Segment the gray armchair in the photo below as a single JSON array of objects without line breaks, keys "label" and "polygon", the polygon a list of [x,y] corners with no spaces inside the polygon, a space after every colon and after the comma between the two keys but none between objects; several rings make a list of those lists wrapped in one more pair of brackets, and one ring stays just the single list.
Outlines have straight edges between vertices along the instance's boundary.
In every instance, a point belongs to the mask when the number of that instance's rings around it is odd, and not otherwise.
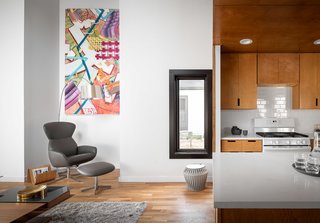
[{"label": "gray armchair", "polygon": [[97,148],[92,146],[78,146],[72,137],[76,127],[76,125],[72,123],[66,122],[52,122],[46,123],[43,127],[45,133],[49,140],[48,149],[49,159],[53,167],[60,168],[67,168],[67,177],[70,178],[70,167],[79,165],[86,162],[93,160],[95,157],[97,152]]}]

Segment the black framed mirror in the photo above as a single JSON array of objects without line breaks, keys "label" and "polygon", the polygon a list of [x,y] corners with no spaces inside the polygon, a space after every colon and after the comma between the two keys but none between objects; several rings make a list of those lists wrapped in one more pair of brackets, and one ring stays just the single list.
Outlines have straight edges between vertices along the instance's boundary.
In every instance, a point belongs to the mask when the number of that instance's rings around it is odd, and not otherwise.
[{"label": "black framed mirror", "polygon": [[169,85],[170,95],[169,101],[170,139],[170,159],[189,158],[212,158],[212,70],[180,70],[169,70]]}]

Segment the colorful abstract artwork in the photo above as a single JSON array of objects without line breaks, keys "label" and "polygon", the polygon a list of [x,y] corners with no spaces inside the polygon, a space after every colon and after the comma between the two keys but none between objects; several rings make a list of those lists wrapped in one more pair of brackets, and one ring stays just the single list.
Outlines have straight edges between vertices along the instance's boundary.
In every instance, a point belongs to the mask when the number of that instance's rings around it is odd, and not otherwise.
[{"label": "colorful abstract artwork", "polygon": [[119,114],[120,110],[120,87],[119,64],[120,60],[119,43],[119,9],[66,9],[65,16],[65,110],[66,114]]}]

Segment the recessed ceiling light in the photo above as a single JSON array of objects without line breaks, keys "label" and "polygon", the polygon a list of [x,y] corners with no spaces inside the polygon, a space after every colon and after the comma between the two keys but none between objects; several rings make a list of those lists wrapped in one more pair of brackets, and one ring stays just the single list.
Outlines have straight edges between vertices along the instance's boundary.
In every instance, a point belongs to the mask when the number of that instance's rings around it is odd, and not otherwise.
[{"label": "recessed ceiling light", "polygon": [[249,45],[253,43],[253,40],[251,39],[241,39],[240,42],[240,44],[245,45]]},{"label": "recessed ceiling light", "polygon": [[313,44],[316,45],[320,45],[320,39],[318,39],[314,41]]}]

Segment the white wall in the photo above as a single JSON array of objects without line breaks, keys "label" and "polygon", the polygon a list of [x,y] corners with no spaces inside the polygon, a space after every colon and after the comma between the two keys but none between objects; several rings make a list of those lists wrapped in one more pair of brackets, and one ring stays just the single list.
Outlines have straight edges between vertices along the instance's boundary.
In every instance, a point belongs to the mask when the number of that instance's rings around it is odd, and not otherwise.
[{"label": "white wall", "polygon": [[1,10],[0,18],[1,24],[0,46],[1,52],[0,56],[1,74],[1,78],[2,84],[0,90],[1,99],[0,120],[1,125],[0,136],[0,149],[1,153],[0,170],[0,175],[4,176],[1,181],[24,181],[24,104],[23,100],[24,88],[24,20],[24,0],[1,0],[0,4]]},{"label": "white wall", "polygon": [[[94,161],[104,161],[113,163],[119,169],[120,157],[120,115],[66,115],[65,116],[62,105],[61,120],[75,123],[77,126],[74,137],[78,144],[86,144],[96,146],[98,149],[98,153]],[[115,9],[119,8],[119,0],[60,0],[59,26],[60,30],[59,38],[60,48],[59,66],[60,70],[59,75],[60,90],[59,95],[64,85],[64,49],[65,37],[64,32],[65,22],[65,9],[70,8],[111,8]],[[120,41],[120,56],[122,56],[122,46]],[[122,114],[123,108],[120,106],[120,114]],[[123,75],[122,69],[120,71],[121,75]],[[120,35],[122,35],[122,30],[120,30]],[[121,98],[123,92],[120,92]],[[120,28],[122,25],[120,20],[120,22]],[[122,62],[120,61],[120,67]]]},{"label": "white wall", "polygon": [[219,45],[215,45],[213,49],[214,49],[214,68],[215,95],[215,145],[215,152],[217,153],[221,152],[221,46]]},{"label": "white wall", "polygon": [[205,163],[211,176],[212,159],[190,160],[169,159],[169,69],[211,69],[212,65],[212,0],[128,0],[121,0],[120,5],[121,39],[121,70],[122,74],[121,93],[121,138],[120,147],[121,181],[183,181],[183,172],[185,165],[189,163],[200,162]]},{"label": "white wall", "polygon": [[44,123],[57,120],[59,91],[59,26],[59,0],[25,0],[25,7],[25,81],[24,85],[25,115],[25,167],[28,168],[50,163],[48,159],[48,140],[44,133],[43,128]]}]

